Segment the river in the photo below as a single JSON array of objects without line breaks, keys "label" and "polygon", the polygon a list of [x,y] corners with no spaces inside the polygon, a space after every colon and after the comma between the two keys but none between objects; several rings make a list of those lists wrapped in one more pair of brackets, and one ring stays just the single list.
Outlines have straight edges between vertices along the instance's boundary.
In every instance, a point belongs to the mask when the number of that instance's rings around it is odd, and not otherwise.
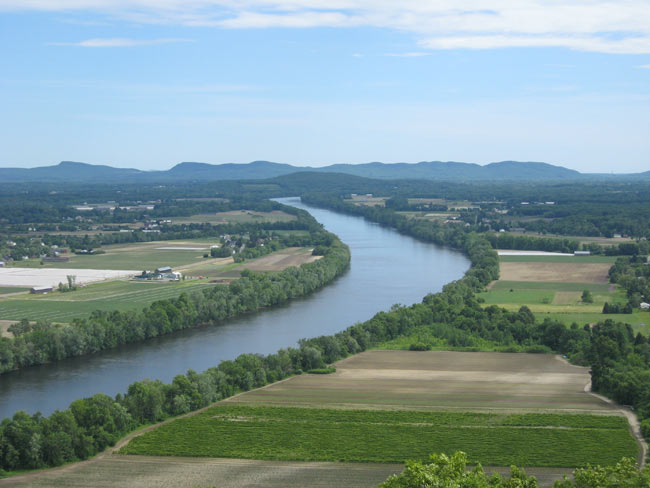
[{"label": "river", "polygon": [[270,353],[296,344],[299,339],[335,333],[357,322],[369,319],[378,311],[389,309],[392,304],[409,304],[421,301],[427,293],[440,291],[443,285],[462,276],[469,266],[469,261],[460,253],[431,244],[421,242],[360,218],[305,205],[297,198],[284,198],[277,201],[307,210],[330,231],[338,235],[350,248],[352,257],[350,269],[332,283],[308,297],[294,300],[289,304],[242,317],[223,324],[186,330],[142,343],[132,344],[93,355],[70,359],[0,375],[0,420],[21,409],[31,413],[40,411],[44,414],[67,407],[71,401],[101,392],[111,395],[126,391],[129,384],[148,377],[168,382],[176,375],[191,369],[202,371],[224,360],[233,359],[241,353]]}]

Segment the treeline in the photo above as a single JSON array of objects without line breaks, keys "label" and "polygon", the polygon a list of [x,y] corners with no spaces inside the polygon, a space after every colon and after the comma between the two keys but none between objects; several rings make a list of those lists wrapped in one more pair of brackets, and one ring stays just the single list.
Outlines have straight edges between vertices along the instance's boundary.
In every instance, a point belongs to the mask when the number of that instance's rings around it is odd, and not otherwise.
[{"label": "treeline", "polygon": [[572,253],[580,249],[580,243],[576,240],[572,239],[552,238],[541,238],[526,236],[514,235],[507,233],[485,233],[486,237],[494,249],[534,250],[551,252]]},{"label": "treeline", "polygon": [[350,257],[348,248],[333,235],[323,230],[311,234],[309,241],[313,245],[325,249],[322,259],[303,265],[299,268],[292,267],[278,273],[270,274],[253,273],[245,270],[241,278],[232,282],[227,286],[218,285],[192,294],[182,294],[177,298],[154,302],[141,312],[131,311],[94,311],[89,318],[74,320],[71,325],[57,325],[41,322],[29,327],[13,339],[0,338],[0,373],[80,355],[88,354],[130,343],[141,341],[183,329],[216,323],[240,315],[283,303],[293,298],[303,296],[317,290],[347,269]]}]

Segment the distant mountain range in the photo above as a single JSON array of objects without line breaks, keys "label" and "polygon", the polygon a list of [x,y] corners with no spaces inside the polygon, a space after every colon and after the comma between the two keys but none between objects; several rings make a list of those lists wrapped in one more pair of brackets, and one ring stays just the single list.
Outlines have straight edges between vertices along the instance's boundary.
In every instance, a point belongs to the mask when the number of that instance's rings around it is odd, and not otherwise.
[{"label": "distant mountain range", "polygon": [[597,174],[585,174],[559,166],[538,162],[525,162],[507,161],[491,163],[483,166],[471,163],[445,162],[422,162],[414,164],[402,163],[387,164],[378,162],[363,164],[335,164],[319,168],[303,167],[265,161],[257,161],[246,164],[212,164],[192,162],[183,162],[166,171],[146,171],[66,161],[57,165],[32,168],[0,168],[0,183],[37,182],[138,183],[164,183],[198,181],[265,179],[301,172],[339,173],[378,179],[424,179],[454,181],[529,180],[564,180],[594,178],[615,178],[650,179],[650,171],[643,173],[619,175]]}]

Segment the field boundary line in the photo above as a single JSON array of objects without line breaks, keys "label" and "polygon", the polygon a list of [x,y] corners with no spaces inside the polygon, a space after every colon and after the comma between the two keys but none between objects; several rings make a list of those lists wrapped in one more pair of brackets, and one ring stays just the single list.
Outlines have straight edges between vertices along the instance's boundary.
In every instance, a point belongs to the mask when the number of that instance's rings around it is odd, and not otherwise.
[{"label": "field boundary line", "polygon": [[585,392],[600,399],[605,402],[617,408],[627,418],[631,433],[636,440],[640,447],[640,452],[638,460],[637,459],[640,468],[644,467],[646,463],[646,459],[648,452],[648,445],[641,432],[640,423],[637,416],[630,408],[623,406],[604,396],[591,391],[592,382],[590,381],[585,387]]}]

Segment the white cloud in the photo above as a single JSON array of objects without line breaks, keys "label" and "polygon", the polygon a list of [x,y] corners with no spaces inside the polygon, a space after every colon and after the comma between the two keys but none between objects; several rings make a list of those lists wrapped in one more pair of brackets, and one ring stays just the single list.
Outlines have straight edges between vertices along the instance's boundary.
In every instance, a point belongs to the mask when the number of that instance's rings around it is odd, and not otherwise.
[{"label": "white cloud", "polygon": [[49,43],[53,45],[99,48],[128,47],[145,46],[176,43],[189,42],[193,42],[193,39],[179,38],[165,38],[142,40],[127,38],[96,38],[75,42],[63,42]]},{"label": "white cloud", "polygon": [[643,65],[637,66],[637,68],[642,69],[649,69],[650,71],[650,64],[646,64],[648,65]]},{"label": "white cloud", "polygon": [[137,22],[164,23],[192,26],[212,26],[231,29],[276,27],[281,28],[342,27],[362,26],[395,29],[415,34],[425,49],[488,49],[518,47],[562,47],[576,50],[623,54],[650,53],[650,1],[643,0],[465,0],[461,3],[450,0],[0,0],[0,10],[92,11]]}]

